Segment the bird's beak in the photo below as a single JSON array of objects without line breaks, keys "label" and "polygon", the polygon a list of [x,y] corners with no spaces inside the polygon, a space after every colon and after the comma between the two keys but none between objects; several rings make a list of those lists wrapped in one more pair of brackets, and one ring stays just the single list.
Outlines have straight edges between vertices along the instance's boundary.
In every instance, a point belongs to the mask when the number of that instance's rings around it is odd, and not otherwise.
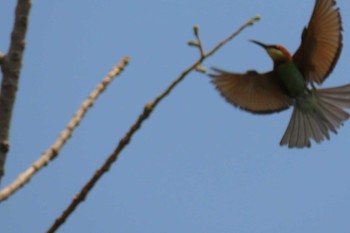
[{"label": "bird's beak", "polygon": [[250,40],[250,42],[254,43],[264,48],[265,49],[269,48],[267,47],[269,46],[261,42],[254,40]]}]

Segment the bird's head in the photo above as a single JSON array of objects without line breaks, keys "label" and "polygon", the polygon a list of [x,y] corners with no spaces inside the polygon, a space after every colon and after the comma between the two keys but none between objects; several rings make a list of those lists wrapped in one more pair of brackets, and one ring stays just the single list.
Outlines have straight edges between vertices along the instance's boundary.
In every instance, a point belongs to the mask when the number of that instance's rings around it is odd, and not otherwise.
[{"label": "bird's head", "polygon": [[287,49],[280,45],[273,45],[275,44],[269,45],[265,44],[261,42],[254,40],[252,40],[250,41],[264,48],[269,55],[272,59],[275,65],[280,63],[283,62],[291,61],[292,60],[292,56],[291,55],[288,51]]}]

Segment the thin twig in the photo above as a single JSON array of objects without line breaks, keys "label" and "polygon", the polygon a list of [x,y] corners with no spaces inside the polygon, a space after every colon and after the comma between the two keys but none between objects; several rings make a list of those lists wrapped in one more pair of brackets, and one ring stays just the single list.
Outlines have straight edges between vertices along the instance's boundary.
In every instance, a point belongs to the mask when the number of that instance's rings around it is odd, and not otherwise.
[{"label": "thin twig", "polygon": [[0,93],[0,184],[5,171],[5,165],[7,154],[10,148],[9,137],[12,115],[17,91],[19,84],[20,74],[22,66],[22,60],[25,47],[25,39],[28,26],[28,21],[31,5],[31,0],[18,0],[15,12],[15,17],[13,30],[11,34],[11,42],[7,54],[1,54],[0,59],[0,63],[3,76]]},{"label": "thin twig", "polygon": [[202,44],[201,39],[199,35],[199,26],[197,25],[196,24],[193,28],[194,34],[197,41],[197,43],[196,43],[198,46],[200,53],[200,57],[204,57],[205,55],[204,49]]},{"label": "thin twig", "polygon": [[208,52],[206,56],[210,56],[214,53],[224,45],[231,40],[236,36],[243,30],[248,26],[252,26],[255,22],[259,21],[261,18],[260,16],[256,16],[252,18],[240,27],[239,29],[224,40],[221,42],[216,46],[209,52]]},{"label": "thin twig", "polygon": [[98,97],[106,88],[116,76],[120,74],[127,64],[129,60],[129,57],[124,57],[107,75],[95,88],[88,97],[81,105],[68,124],[65,129],[61,132],[59,136],[49,149],[42,154],[37,161],[32,164],[27,170],[22,173],[9,185],[3,189],[0,193],[0,202],[6,199],[15,192],[21,187],[25,184],[28,183],[33,176],[46,165],[56,157],[61,149],[65,144],[67,140],[71,137],[74,130],[79,124],[89,109],[95,102]]},{"label": "thin twig", "polygon": [[[47,232],[52,233],[56,231],[66,220],[70,215],[77,207],[81,202],[85,200],[88,194],[101,177],[109,170],[112,165],[118,158],[120,153],[130,142],[134,133],[138,131],[142,125],[143,122],[149,117],[152,112],[156,107],[176,86],[178,84],[192,71],[196,69],[201,63],[234,37],[245,28],[260,19],[258,17],[254,17],[246,23],[241,26],[236,32],[232,34],[226,39],[221,42],[215,47],[207,53],[202,55],[193,65],[189,66],[186,70],[181,73],[179,77],[172,82],[165,91],[158,96],[152,101],[144,106],[143,112],[140,114],[135,122],[129,129],[124,136],[119,142],[118,145],[102,166],[98,169],[92,177],[83,187],[79,193],[75,196],[70,204],[63,212],[61,216],[59,216],[51,226]],[[198,43],[199,46],[202,46],[201,43]]]}]

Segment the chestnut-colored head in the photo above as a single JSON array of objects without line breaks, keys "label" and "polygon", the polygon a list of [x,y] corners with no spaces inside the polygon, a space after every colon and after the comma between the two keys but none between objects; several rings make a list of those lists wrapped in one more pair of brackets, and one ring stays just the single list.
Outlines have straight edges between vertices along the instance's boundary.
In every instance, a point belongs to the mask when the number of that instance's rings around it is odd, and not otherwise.
[{"label": "chestnut-colored head", "polygon": [[287,49],[280,45],[274,45],[276,44],[268,45],[263,43],[255,40],[252,40],[250,41],[264,48],[269,55],[272,59],[275,65],[280,63],[283,62],[291,61],[292,60],[292,56],[288,51]]}]

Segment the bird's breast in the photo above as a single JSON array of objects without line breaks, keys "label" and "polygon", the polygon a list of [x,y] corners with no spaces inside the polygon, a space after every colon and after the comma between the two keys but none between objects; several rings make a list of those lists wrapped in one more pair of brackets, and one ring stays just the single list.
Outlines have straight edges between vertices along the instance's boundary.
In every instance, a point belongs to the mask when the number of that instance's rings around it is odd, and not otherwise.
[{"label": "bird's breast", "polygon": [[307,89],[305,80],[303,76],[297,66],[291,61],[280,64],[274,69],[279,79],[280,79],[287,90],[292,97],[296,98],[304,94]]}]

